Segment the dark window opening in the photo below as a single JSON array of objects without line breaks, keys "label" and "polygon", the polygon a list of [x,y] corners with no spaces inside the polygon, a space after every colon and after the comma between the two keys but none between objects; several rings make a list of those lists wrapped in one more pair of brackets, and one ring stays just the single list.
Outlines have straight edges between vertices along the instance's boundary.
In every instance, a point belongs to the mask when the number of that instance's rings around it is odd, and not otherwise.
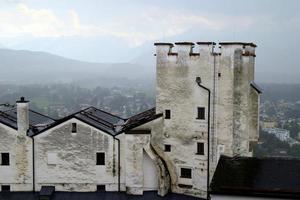
[{"label": "dark window opening", "polygon": [[165,145],[165,152],[171,152],[171,145]]},{"label": "dark window opening", "polygon": [[105,191],[105,185],[97,185],[97,192],[101,192]]},{"label": "dark window opening", "polygon": [[171,110],[165,110],[165,119],[171,119]]},{"label": "dark window opening", "polygon": [[202,155],[204,155],[204,143],[197,143],[197,154]]},{"label": "dark window opening", "polygon": [[205,108],[203,107],[198,107],[197,110],[198,111],[197,115],[197,119],[205,119]]},{"label": "dark window opening", "polygon": [[1,189],[2,192],[9,191],[10,191],[10,185],[3,185],[2,184]]},{"label": "dark window opening", "polygon": [[76,123],[72,123],[72,133],[76,133],[77,131],[77,124]]},{"label": "dark window opening", "polygon": [[194,187],[191,185],[182,184],[178,184],[179,187],[184,188],[190,189]]},{"label": "dark window opening", "polygon": [[191,179],[192,177],[192,173],[191,169],[187,168],[181,168],[181,178],[187,178]]},{"label": "dark window opening", "polygon": [[96,165],[105,165],[105,153],[101,152],[98,152],[96,155],[97,159],[96,157]]},{"label": "dark window opening", "polygon": [[218,73],[218,77],[221,77],[221,73]]},{"label": "dark window opening", "polygon": [[1,165],[10,165],[9,158],[9,153],[1,153]]}]

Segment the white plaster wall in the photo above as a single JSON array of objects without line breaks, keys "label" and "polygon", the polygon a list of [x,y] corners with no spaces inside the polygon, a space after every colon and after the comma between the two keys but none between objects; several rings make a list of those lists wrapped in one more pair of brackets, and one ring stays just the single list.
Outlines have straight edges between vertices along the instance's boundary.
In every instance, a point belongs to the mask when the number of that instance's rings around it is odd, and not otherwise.
[{"label": "white plaster wall", "polygon": [[0,153],[9,153],[10,159],[10,166],[4,166],[0,165],[0,185],[10,185],[11,191],[32,191],[32,140],[28,137],[19,133],[15,130],[5,125],[0,123]]},{"label": "white plaster wall", "polygon": [[[242,45],[224,45],[221,49],[221,54],[212,54],[212,45],[203,44],[199,45],[195,45],[193,52],[201,55],[191,54],[191,45],[188,44],[171,46],[171,45],[156,45],[157,67],[156,113],[164,113],[166,109],[171,110],[171,119],[161,119],[157,126],[153,128],[153,135],[151,142],[155,149],[166,162],[171,175],[172,185],[172,191],[200,197],[206,197],[207,182],[207,151],[204,156],[196,155],[197,142],[204,142],[207,147],[207,127],[208,95],[207,91],[199,87],[195,81],[196,77],[201,77],[201,84],[211,90],[211,96],[210,159],[210,178],[212,178],[220,154],[224,154],[229,156],[238,155],[249,156],[249,142],[250,128],[254,136],[253,122],[258,118],[249,114],[250,105],[255,104],[258,100],[254,98],[250,102],[250,82],[254,77],[254,58],[250,56],[243,56],[244,50]],[[187,167],[192,169],[192,180],[182,179],[179,173],[181,167]],[[197,107],[205,107],[206,115],[205,120],[196,120]],[[172,149],[171,152],[164,152],[164,144],[170,144]],[[192,186],[192,188],[182,188],[179,184],[184,184]],[[254,53],[254,48],[250,48],[251,53]],[[221,73],[221,77],[218,77],[218,73]],[[223,151],[220,150],[222,146]]]},{"label": "white plaster wall", "polygon": [[125,143],[126,149],[126,158],[125,162],[126,170],[126,177],[125,181],[126,185],[126,189],[127,193],[132,194],[137,194],[142,195],[144,190],[143,185],[143,150],[145,145],[149,144],[150,138],[150,134],[126,134],[126,139]]},{"label": "white plaster wall", "polygon": [[[111,191],[116,191],[118,187],[117,183],[118,179],[117,154],[117,143],[113,138],[113,137],[82,122],[76,119],[71,119],[35,137],[35,157],[36,179],[36,190],[39,190],[42,185],[54,185],[58,191],[95,191],[97,185],[106,185],[106,190]],[[49,165],[47,162],[47,152],[52,152],[57,153],[57,165]],[[96,152],[105,152],[105,166],[96,165]],[[77,123],[77,133],[71,133],[71,123]]]},{"label": "white plaster wall", "polygon": [[[194,51],[200,52],[200,56],[196,55],[190,56],[190,50],[191,46],[187,45],[176,45],[178,55],[169,55],[159,49],[166,47],[157,46],[157,80],[156,113],[163,113],[167,109],[171,109],[171,119],[161,119],[161,129],[157,128],[154,130],[152,142],[156,149],[165,160],[171,173],[172,187],[172,192],[184,193],[196,196],[205,197],[207,170],[207,148],[205,148],[205,156],[196,154],[197,148],[197,142],[204,142],[207,147],[208,92],[197,85],[196,81],[196,77],[201,77],[202,83],[205,87],[211,88],[213,81],[213,67],[214,59],[211,53],[212,46],[205,49],[201,48]],[[180,178],[180,167],[192,168],[192,179],[190,180],[184,178]],[[205,107],[205,120],[196,119],[197,115],[197,107]],[[171,152],[163,152],[165,144],[171,144]],[[193,187],[189,189],[180,187],[180,185],[189,185]]]}]

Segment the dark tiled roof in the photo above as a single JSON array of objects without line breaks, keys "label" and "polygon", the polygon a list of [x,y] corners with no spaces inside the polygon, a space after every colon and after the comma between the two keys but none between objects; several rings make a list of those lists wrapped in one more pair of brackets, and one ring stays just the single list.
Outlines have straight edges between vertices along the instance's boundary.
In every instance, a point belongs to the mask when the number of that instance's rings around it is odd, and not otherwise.
[{"label": "dark tiled roof", "polygon": [[0,111],[0,122],[14,129],[17,129],[17,119],[14,117],[7,114],[6,112]]},{"label": "dark tiled roof", "polygon": [[113,135],[117,134],[120,130],[121,129],[120,127],[125,123],[125,119],[119,117],[111,114],[109,113],[93,107],[90,107],[75,114],[74,113],[74,117],[94,127],[104,131]]},{"label": "dark tiled roof", "polygon": [[120,117],[113,115],[109,113],[93,107],[88,108],[80,111],[59,120],[47,128],[36,134],[40,134],[40,133],[53,127],[72,118],[75,118],[94,127],[112,135],[115,136],[121,133],[141,125],[151,121],[163,115],[155,113],[155,108],[148,110],[133,116],[127,119],[124,119]]},{"label": "dark tiled roof", "polygon": [[162,116],[162,114],[156,114],[155,108],[153,108],[148,110],[133,116],[128,119],[127,120],[125,124],[123,125],[122,130],[124,131],[129,130],[136,127],[151,121],[158,118]]},{"label": "dark tiled roof", "polygon": [[229,158],[231,157],[221,156],[210,186],[210,192],[214,194],[246,195],[255,196],[270,196],[300,198],[300,160],[283,158],[261,158],[239,157]]},{"label": "dark tiled roof", "polygon": [[[163,115],[155,113],[155,108],[148,110],[133,116],[127,119],[125,119],[96,108],[94,107],[90,107],[72,114],[59,120],[55,120],[51,118],[31,110],[29,112],[30,127],[29,134],[30,136],[39,134],[64,122],[72,118],[75,118],[96,128],[110,134],[114,136],[120,133],[141,125],[151,121]],[[9,126],[17,130],[17,113],[15,108],[4,112],[0,112],[0,122]]]},{"label": "dark tiled roof", "polygon": [[[29,111],[29,125],[32,130],[36,131],[40,131],[46,128],[55,122],[55,120],[49,117],[34,111],[30,110]],[[0,111],[0,122],[14,129],[17,129],[17,112],[16,108],[11,109],[6,111]]]}]

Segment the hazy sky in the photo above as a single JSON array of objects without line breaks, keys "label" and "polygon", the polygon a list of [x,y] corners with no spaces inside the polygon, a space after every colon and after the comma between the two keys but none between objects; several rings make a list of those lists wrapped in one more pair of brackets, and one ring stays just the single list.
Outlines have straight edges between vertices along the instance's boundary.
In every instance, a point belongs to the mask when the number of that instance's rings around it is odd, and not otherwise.
[{"label": "hazy sky", "polygon": [[300,29],[300,1],[296,0],[216,0],[212,1],[204,0],[92,0],[0,0],[0,46],[6,48],[44,51],[76,59],[99,62],[129,62],[145,55],[153,55],[153,42],[160,41],[168,41],[172,42],[179,41],[238,41],[253,42],[257,44],[257,70],[259,79],[273,80],[281,82],[298,82],[300,45],[299,33]]}]

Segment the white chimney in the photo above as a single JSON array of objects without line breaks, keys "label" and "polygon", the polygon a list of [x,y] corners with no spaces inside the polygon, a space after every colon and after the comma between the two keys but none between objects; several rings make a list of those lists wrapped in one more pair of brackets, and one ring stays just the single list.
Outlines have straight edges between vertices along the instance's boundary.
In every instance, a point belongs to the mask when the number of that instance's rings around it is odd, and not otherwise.
[{"label": "white chimney", "polygon": [[29,128],[29,101],[26,101],[24,97],[21,97],[20,100],[16,101],[17,107],[17,121],[18,133],[24,134],[26,135]]}]

